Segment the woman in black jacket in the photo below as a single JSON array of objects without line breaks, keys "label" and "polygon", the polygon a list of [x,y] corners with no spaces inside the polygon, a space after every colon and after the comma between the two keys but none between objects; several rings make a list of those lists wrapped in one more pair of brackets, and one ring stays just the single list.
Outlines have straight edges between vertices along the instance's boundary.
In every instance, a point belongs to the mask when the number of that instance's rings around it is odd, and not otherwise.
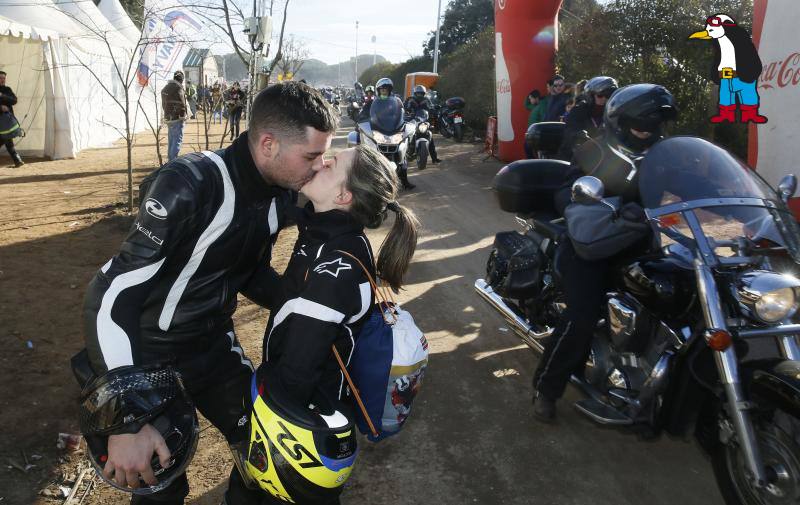
[{"label": "woman in black jacket", "polygon": [[[415,249],[418,223],[412,211],[396,202],[399,184],[395,171],[383,155],[372,148],[360,145],[338,153],[300,190],[310,201],[298,219],[299,236],[283,279],[283,302],[273,308],[265,334],[263,366],[276,367],[275,376],[288,393],[299,402],[307,405],[316,387],[322,387],[333,397],[343,399],[346,394],[346,383],[331,349],[333,343],[345,363],[349,362],[356,338],[374,302],[372,289],[360,262],[375,280],[379,278],[394,291],[399,290]],[[390,213],[395,214],[393,225],[383,243],[376,262],[364,228],[378,228]]]}]

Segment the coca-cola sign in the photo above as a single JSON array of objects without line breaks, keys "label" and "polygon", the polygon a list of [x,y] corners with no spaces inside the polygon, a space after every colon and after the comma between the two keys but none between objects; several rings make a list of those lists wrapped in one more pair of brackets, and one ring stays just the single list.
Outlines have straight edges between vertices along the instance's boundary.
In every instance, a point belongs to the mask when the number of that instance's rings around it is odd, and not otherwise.
[{"label": "coca-cola sign", "polygon": [[764,65],[759,81],[760,81],[759,88],[765,90],[774,89],[775,87],[784,88],[788,86],[798,86],[800,83],[800,52],[793,52],[783,59],[778,61],[774,61]]}]

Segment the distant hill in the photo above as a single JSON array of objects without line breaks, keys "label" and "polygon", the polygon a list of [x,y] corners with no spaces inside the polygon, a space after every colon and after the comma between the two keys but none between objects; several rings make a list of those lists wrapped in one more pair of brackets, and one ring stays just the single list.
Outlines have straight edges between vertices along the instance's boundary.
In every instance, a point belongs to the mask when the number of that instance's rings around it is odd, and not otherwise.
[{"label": "distant hill", "polygon": [[[333,86],[340,85],[352,86],[356,80],[355,67],[355,58],[350,58],[347,62],[331,65],[316,59],[308,59],[294,78],[296,80],[304,79],[313,86],[329,85]],[[247,69],[235,52],[221,56],[215,55],[221,74],[224,68],[226,81],[230,82],[245,79],[247,75]],[[373,62],[373,55],[359,55],[358,62],[358,73],[362,74]],[[382,56],[378,54],[375,58],[376,63],[388,61]]]},{"label": "distant hill", "polygon": [[[333,86],[340,85],[352,86],[356,79],[355,58],[350,58],[349,60],[332,65],[328,65],[319,60],[311,59],[306,62],[298,73],[295,79],[305,79],[309,84],[314,86],[327,85]],[[363,55],[358,56],[358,73],[360,75],[365,70],[373,64],[373,54]],[[377,55],[374,62],[379,63],[387,61],[383,56]]]}]

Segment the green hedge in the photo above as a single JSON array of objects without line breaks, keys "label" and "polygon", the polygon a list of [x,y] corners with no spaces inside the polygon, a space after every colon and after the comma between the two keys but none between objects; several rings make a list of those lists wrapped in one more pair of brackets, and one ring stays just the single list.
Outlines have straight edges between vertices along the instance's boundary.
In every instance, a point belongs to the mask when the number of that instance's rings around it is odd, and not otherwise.
[{"label": "green hedge", "polygon": [[464,113],[465,123],[477,133],[482,133],[485,129],[487,118],[496,115],[496,101],[494,59],[495,45],[494,26],[486,28],[473,42],[464,45],[443,60],[440,70],[440,79],[437,88],[443,100],[453,96],[462,96],[466,102]]}]

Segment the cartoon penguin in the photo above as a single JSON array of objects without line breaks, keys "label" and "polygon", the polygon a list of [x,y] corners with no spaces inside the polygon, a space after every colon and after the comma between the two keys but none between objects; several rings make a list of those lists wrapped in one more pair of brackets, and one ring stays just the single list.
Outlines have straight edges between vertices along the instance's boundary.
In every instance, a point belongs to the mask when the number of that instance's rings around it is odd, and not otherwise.
[{"label": "cartoon penguin", "polygon": [[758,114],[759,98],[756,87],[756,82],[762,70],[762,64],[757,51],[748,32],[739,26],[730,16],[723,14],[715,14],[707,19],[706,30],[691,34],[690,39],[713,40],[714,52],[714,60],[709,77],[719,86],[719,114],[711,118],[711,123],[736,122],[735,114],[737,99],[740,105],[741,115],[741,122],[766,123],[768,119]]}]

